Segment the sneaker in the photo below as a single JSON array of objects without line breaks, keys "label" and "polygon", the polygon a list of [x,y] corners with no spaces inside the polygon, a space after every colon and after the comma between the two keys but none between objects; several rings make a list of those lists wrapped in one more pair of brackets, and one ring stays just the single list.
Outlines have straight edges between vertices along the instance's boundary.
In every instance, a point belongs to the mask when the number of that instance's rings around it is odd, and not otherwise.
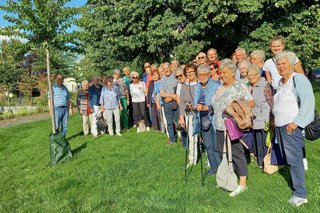
[{"label": "sneaker", "polygon": [[247,190],[247,188],[248,187],[244,186],[239,185],[238,188],[229,194],[230,197],[234,197]]},{"label": "sneaker", "polygon": [[304,170],[307,171],[308,169],[308,163],[307,158],[303,158],[303,160]]},{"label": "sneaker", "polygon": [[308,203],[308,200],[305,198],[295,197],[297,196],[292,195],[290,199],[288,201],[290,204],[296,207],[297,207],[305,203]]},{"label": "sneaker", "polygon": [[117,136],[122,136],[122,134],[120,133],[116,133]]},{"label": "sneaker", "polygon": [[146,131],[150,131],[150,127],[148,127],[147,126]]},{"label": "sneaker", "polygon": [[137,133],[141,132],[140,131],[140,128],[138,126],[137,128]]},{"label": "sneaker", "polygon": [[113,136],[115,134],[113,133],[109,133],[110,136]]}]

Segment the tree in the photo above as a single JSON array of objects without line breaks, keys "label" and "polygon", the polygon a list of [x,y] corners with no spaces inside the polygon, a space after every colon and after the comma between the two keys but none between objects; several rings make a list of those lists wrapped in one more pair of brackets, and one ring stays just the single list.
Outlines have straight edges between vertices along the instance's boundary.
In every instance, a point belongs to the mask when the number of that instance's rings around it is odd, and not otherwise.
[{"label": "tree", "polygon": [[[67,30],[74,22],[74,18],[78,11],[78,9],[63,6],[70,0],[26,0],[16,1],[8,0],[5,5],[0,6],[1,9],[11,14],[15,14],[17,16],[11,15],[6,15],[3,17],[14,25],[5,27],[0,30],[0,34],[10,36],[17,36],[28,40],[26,44],[30,47],[37,47],[42,45],[46,50],[47,74],[49,90],[51,95],[51,111],[54,113],[53,106],[54,108],[50,77],[50,48],[65,49],[76,49],[78,42],[77,38],[73,32],[67,32]],[[52,116],[52,128],[54,134],[56,131],[54,114]]]},{"label": "tree", "polygon": [[268,50],[268,42],[274,35],[281,34],[287,37],[288,48],[294,50],[308,66],[319,66],[319,37],[316,33],[320,31],[319,20],[319,0],[298,1],[294,0],[239,0],[235,1],[219,0],[205,0],[201,1],[187,0],[164,0],[160,1],[148,0],[143,1],[137,0],[89,0],[82,13],[79,24],[84,30],[82,38],[86,47],[86,54],[95,63],[98,70],[104,71],[135,61],[139,61],[140,65],[145,61],[158,62],[175,58],[185,63],[191,61],[199,51],[205,51],[211,47],[215,47],[222,57],[229,57],[239,44],[251,51],[256,48]]}]

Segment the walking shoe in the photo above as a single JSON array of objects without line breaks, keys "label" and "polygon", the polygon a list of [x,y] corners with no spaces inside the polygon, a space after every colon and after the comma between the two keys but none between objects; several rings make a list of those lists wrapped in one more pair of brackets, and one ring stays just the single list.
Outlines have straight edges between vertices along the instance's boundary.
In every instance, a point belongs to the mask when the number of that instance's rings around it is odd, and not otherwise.
[{"label": "walking shoe", "polygon": [[238,188],[229,194],[230,197],[234,197],[247,190],[247,188],[248,187],[244,186],[239,185]]},{"label": "walking shoe", "polygon": [[307,171],[308,169],[308,163],[307,158],[303,158],[303,160],[304,170]]},{"label": "walking shoe", "polygon": [[296,207],[297,207],[305,203],[308,203],[308,200],[305,198],[295,197],[297,196],[292,195],[290,199],[288,201],[290,204]]},{"label": "walking shoe", "polygon": [[150,127],[148,127],[147,126],[146,131],[150,131]]},{"label": "walking shoe", "polygon": [[113,133],[109,133],[110,136],[113,136],[115,134]]},{"label": "walking shoe", "polygon": [[122,134],[120,133],[116,133],[117,136],[122,136]]},{"label": "walking shoe", "polygon": [[139,127],[137,127],[137,133],[141,132],[140,131]]}]

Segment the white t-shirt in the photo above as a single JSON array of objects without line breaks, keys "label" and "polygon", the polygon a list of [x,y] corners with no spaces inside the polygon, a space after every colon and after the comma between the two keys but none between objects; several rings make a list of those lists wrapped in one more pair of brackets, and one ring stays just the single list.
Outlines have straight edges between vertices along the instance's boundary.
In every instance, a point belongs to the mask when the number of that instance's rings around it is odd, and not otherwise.
[{"label": "white t-shirt", "polygon": [[[270,73],[272,81],[271,84],[274,89],[276,89],[278,86],[279,81],[281,78],[281,77],[277,69],[276,64],[275,58],[271,58],[267,60],[266,60],[264,64],[263,69],[264,71],[268,71]],[[296,56],[295,64],[299,62],[299,60]]]},{"label": "white t-shirt", "polygon": [[275,120],[275,125],[276,127],[280,127],[292,122],[293,122],[297,115],[299,111],[297,100],[295,95],[293,91],[293,77],[295,74],[295,72],[285,84],[283,84],[281,80],[277,89],[276,95],[275,93],[274,97],[274,101],[273,112]]},{"label": "white t-shirt", "polygon": [[132,98],[132,102],[136,103],[140,102],[144,102],[145,100],[145,83],[143,82],[138,82],[140,83],[136,84],[131,83],[130,86],[130,93]]}]

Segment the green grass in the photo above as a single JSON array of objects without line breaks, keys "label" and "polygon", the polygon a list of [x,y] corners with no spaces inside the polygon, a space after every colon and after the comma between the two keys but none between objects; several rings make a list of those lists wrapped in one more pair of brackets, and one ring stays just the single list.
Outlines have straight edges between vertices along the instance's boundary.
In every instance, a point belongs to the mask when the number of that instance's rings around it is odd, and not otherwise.
[{"label": "green grass", "polygon": [[[229,198],[228,193],[215,187],[215,175],[205,179],[205,186],[201,187],[200,174],[200,165],[191,171],[186,182],[184,178],[184,163],[185,153],[180,144],[173,146],[166,146],[166,136],[160,133],[152,132],[138,134],[132,129],[124,133],[122,137],[112,136],[102,136],[95,139],[90,136],[81,135],[81,120],[79,115],[75,115],[69,121],[68,137],[72,148],[77,154],[69,161],[56,166],[49,166],[49,141],[50,121],[47,120],[0,129],[0,212],[320,212],[320,174],[319,170],[320,160],[320,140],[312,143],[306,143],[309,169],[306,173],[306,179],[309,203],[298,208],[292,207],[286,202],[292,194],[287,181],[290,175],[287,168],[278,173],[271,176],[260,172],[255,161],[249,164],[248,191],[234,198]],[[319,100],[320,88],[318,83],[316,87],[317,106],[319,110]]]}]

